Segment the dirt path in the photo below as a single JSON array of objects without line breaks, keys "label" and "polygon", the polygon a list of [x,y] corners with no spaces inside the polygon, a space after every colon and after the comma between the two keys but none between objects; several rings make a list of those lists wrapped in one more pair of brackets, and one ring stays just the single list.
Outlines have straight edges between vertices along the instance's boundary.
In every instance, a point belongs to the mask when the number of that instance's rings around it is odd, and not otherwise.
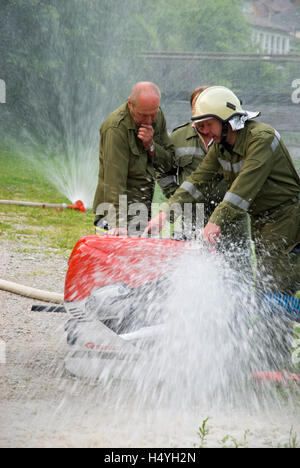
[{"label": "dirt path", "polygon": [[[95,385],[77,380],[65,372],[63,362],[66,350],[64,326],[66,315],[31,311],[31,307],[36,301],[0,291],[0,315],[1,321],[0,338],[6,344],[6,363],[0,363],[0,447],[126,447],[194,447],[199,445],[198,428],[204,419],[209,416],[207,446],[211,447],[232,446],[236,443],[250,447],[263,446],[282,446],[289,443],[291,427],[300,441],[300,425],[299,410],[284,411],[280,408],[266,415],[233,412],[229,414],[211,411],[204,407],[197,410],[182,412],[176,408],[155,408],[151,406],[137,408],[142,395],[129,396],[126,388],[110,387],[109,394],[103,384]],[[50,257],[21,245],[0,241],[1,256],[0,278],[59,293],[63,292],[67,261],[55,253]]]}]

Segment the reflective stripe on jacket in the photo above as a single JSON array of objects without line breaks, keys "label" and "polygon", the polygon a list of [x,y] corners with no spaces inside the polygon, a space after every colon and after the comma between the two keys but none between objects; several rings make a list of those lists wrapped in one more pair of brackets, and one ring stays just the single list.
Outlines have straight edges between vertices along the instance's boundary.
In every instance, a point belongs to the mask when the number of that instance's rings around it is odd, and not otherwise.
[{"label": "reflective stripe on jacket", "polygon": [[[298,195],[300,191],[300,180],[287,149],[277,131],[268,125],[252,121],[247,121],[244,129],[237,132],[237,139],[231,152],[223,145],[214,143],[202,164],[186,181],[193,185],[200,192],[205,194],[208,186],[214,175],[221,167],[223,171],[224,178],[228,183],[230,187],[222,201],[212,214],[210,221],[221,226],[226,223],[234,220],[240,210],[247,211],[251,214],[258,215]],[[192,193],[181,186],[168,203],[182,203],[193,199]]]},{"label": "reflective stripe on jacket", "polygon": [[157,181],[163,192],[166,198],[170,198],[182,183],[198,166],[203,160],[207,151],[203,142],[202,142],[193,128],[190,122],[175,128],[171,134],[170,139],[175,149],[174,165],[172,169],[168,174],[158,175]]}]

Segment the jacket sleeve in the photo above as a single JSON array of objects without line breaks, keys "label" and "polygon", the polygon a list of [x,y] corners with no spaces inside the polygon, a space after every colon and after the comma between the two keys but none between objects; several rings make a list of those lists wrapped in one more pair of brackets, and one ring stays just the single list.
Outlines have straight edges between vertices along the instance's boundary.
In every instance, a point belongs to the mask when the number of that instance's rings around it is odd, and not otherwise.
[{"label": "jacket sleeve", "polygon": [[166,125],[166,121],[163,114],[161,112],[161,117],[158,132],[154,132],[155,154],[153,161],[153,165],[156,171],[162,174],[167,173],[173,169],[174,165],[174,147],[170,140],[167,130]]},{"label": "jacket sleeve", "polygon": [[214,211],[210,219],[210,221],[220,226],[232,222],[242,214],[248,211],[262,188],[266,180],[269,176],[273,166],[274,149],[275,147],[274,143],[275,139],[274,134],[265,132],[262,136],[262,133],[255,138],[251,139],[246,149],[246,158],[242,170],[232,184],[229,190],[225,195],[224,199]]},{"label": "jacket sleeve", "polygon": [[161,189],[165,197],[168,199],[173,195],[178,188],[177,179],[176,168],[172,169],[174,170],[167,172],[169,173],[162,174],[158,174],[157,181],[157,182]]},{"label": "jacket sleeve", "polygon": [[202,203],[208,200],[211,185],[219,171],[220,165],[217,158],[217,154],[214,145],[209,151],[204,159],[193,173],[182,183],[173,196],[169,199],[168,204],[171,205],[177,203],[181,204],[193,202]]},{"label": "jacket sleeve", "polygon": [[[119,195],[126,195],[129,163],[129,147],[128,142],[122,133],[118,128],[109,128],[102,136],[100,155],[100,164],[103,176],[103,199],[108,203],[113,205],[116,211],[116,225],[119,226]],[[110,225],[115,225],[114,219],[107,218]]]}]

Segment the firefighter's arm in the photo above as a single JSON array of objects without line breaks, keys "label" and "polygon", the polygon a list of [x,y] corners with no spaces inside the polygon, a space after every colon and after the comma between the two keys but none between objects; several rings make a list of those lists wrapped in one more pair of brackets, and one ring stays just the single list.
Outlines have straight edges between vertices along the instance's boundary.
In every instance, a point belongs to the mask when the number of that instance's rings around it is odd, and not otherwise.
[{"label": "firefighter's arm", "polygon": [[[176,191],[174,195],[165,203],[161,212],[149,222],[148,226],[144,233],[145,234],[149,232],[160,232],[168,217],[171,207],[178,204],[182,206],[186,203],[204,203],[206,199],[205,195],[200,190],[201,187],[204,192],[209,185],[211,181],[215,176],[219,169],[219,164],[213,152],[209,161],[208,154],[205,159],[191,175],[183,183]],[[174,216],[177,211],[179,215],[179,210],[174,210]]]},{"label": "firefighter's arm", "polygon": [[220,226],[232,222],[243,213],[247,212],[261,190],[272,169],[273,154],[272,143],[274,137],[271,133],[269,137],[252,140],[248,146],[247,151],[247,157],[241,171],[225,195],[223,200],[214,211],[210,219],[211,222]]},{"label": "firefighter's arm", "polygon": [[174,166],[174,162],[175,150],[173,145],[168,134],[166,123],[164,116],[161,113],[161,121],[159,127],[159,132],[155,132],[153,138],[154,148],[153,161],[153,165],[156,170],[160,173],[166,173],[173,170]]},{"label": "firefighter's arm", "polygon": [[204,159],[193,173],[182,183],[173,196],[169,199],[168,204],[170,205],[178,203],[182,205],[189,202],[204,203],[209,195],[211,183],[215,178],[220,168],[215,149],[212,147]]}]

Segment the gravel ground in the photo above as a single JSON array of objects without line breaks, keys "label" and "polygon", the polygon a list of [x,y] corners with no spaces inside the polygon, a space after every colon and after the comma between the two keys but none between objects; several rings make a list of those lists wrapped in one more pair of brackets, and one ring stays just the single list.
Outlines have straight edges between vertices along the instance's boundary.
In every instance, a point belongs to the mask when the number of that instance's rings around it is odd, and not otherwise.
[{"label": "gravel ground", "polygon": [[[290,430],[299,443],[300,432],[299,411],[291,408],[286,410],[281,407],[273,410],[266,415],[260,412],[244,413],[232,411],[228,414],[219,412],[207,414],[207,409],[184,413],[176,408],[155,410],[151,405],[138,410],[136,404],[140,396],[117,384],[107,392],[104,384],[94,384],[80,381],[65,372],[63,362],[66,350],[64,326],[66,319],[64,314],[31,311],[31,306],[38,301],[0,291],[0,311],[1,323],[0,338],[6,344],[6,363],[0,363],[0,447],[104,447],[108,448],[153,447],[195,447],[199,446],[198,427],[209,416],[207,443],[209,447],[233,446],[237,444],[251,447],[264,446],[285,446],[291,439]],[[0,278],[37,288],[59,293],[63,292],[67,261],[53,252],[51,256],[39,253],[22,244],[0,241],[1,256]],[[227,435],[226,441],[220,442]]]},{"label": "gravel ground", "polygon": [[[1,401],[0,432],[0,446],[23,445],[23,435],[19,442],[15,439],[19,437],[19,430],[15,431],[16,419],[18,425],[24,425],[23,431],[28,431],[28,421],[20,417],[19,412],[25,401],[48,400],[56,397],[58,393],[57,384],[57,366],[64,353],[64,323],[66,319],[65,314],[55,314],[44,312],[31,312],[32,304],[38,304],[49,305],[40,301],[0,291],[0,308],[1,324],[0,337],[5,343],[5,364],[0,364],[0,373],[1,377],[0,388]],[[67,261],[61,257],[54,254],[49,256],[38,253],[26,245],[0,241],[0,247],[1,255],[0,278],[35,288],[60,293],[64,291],[64,279],[67,268]]]}]

